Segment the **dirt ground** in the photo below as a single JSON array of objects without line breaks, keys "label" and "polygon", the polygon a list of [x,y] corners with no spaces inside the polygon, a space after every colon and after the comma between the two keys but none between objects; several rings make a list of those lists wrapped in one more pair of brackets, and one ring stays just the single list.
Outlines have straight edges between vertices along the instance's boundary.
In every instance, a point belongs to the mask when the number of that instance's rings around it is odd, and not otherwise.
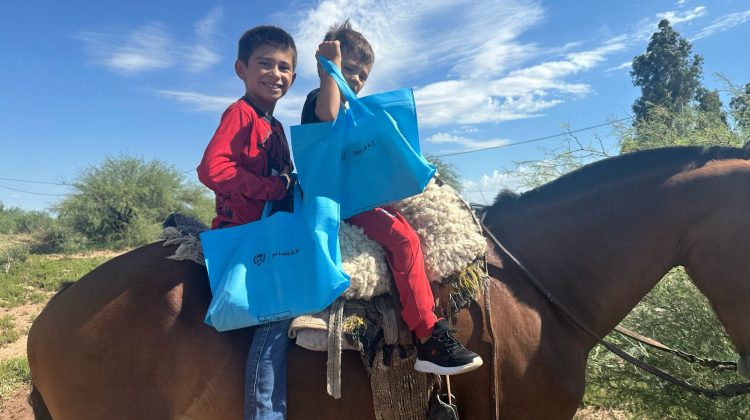
[{"label": "dirt ground", "polygon": [[[26,356],[26,341],[28,331],[32,322],[46,304],[38,303],[36,304],[29,304],[9,309],[0,308],[0,317],[11,314],[14,318],[15,326],[22,335],[14,342],[0,347],[0,361]],[[31,409],[27,402],[29,390],[27,385],[21,385],[8,399],[0,402],[0,419],[14,420],[19,419],[28,420],[33,418],[33,414]]]},{"label": "dirt ground", "polygon": [[34,418],[32,410],[27,401],[29,390],[24,384],[7,400],[4,400],[0,406],[0,418],[8,420],[33,420]]}]

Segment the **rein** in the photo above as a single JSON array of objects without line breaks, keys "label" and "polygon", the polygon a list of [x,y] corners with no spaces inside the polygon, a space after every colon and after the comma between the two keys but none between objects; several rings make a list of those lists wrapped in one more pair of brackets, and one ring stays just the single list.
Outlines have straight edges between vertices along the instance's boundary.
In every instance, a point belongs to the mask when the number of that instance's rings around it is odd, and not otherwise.
[{"label": "rein", "polygon": [[[480,222],[483,230],[492,240],[496,246],[518,266],[530,282],[551,304],[562,312],[577,326],[614,354],[643,370],[671,383],[711,399],[722,398],[727,398],[750,393],[750,383],[743,383],[729,384],[717,389],[710,389],[694,385],[682,379],[677,378],[662,370],[640,360],[626,352],[619,347],[606,341],[582,322],[549,292],[533,273],[528,269],[512,254],[506,249],[483,222]],[[655,341],[631,332],[622,328],[615,327],[618,332],[665,351],[669,351],[689,361],[694,361],[703,365],[720,369],[736,369],[736,364],[732,362],[720,362],[702,359],[686,353],[674,350]]]},{"label": "rein", "polygon": [[726,370],[737,370],[737,363],[730,361],[722,361],[711,359],[705,359],[680,350],[673,349],[657,341],[622,327],[617,326],[613,329],[620,334],[657,349],[674,355],[690,363],[694,363],[717,371]]}]

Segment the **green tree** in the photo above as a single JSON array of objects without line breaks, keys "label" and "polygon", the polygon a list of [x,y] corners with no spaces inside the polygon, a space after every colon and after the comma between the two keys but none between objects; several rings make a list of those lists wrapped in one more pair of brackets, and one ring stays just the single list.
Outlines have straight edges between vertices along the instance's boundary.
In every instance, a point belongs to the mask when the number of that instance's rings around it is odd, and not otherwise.
[{"label": "green tree", "polygon": [[634,85],[641,88],[641,97],[635,101],[633,108],[636,118],[636,124],[646,119],[649,115],[650,110],[655,107],[662,107],[671,112],[680,112],[694,99],[701,81],[703,57],[697,54],[692,55],[692,45],[671,27],[668,20],[664,19],[658,23],[658,32],[654,33],[645,53],[634,58],[631,73]]},{"label": "green tree", "polygon": [[737,91],[730,101],[730,111],[737,125],[742,128],[746,129],[750,129],[750,83],[746,83],[743,90]]},{"label": "green tree", "polygon": [[727,113],[723,110],[723,106],[719,94],[718,90],[709,90],[703,87],[699,87],[696,92],[697,109],[708,117],[712,116],[725,125],[728,125],[727,117]]},{"label": "green tree", "polygon": [[429,155],[425,155],[426,159],[432,164],[436,166],[439,177],[447,184],[454,188],[457,192],[461,192],[463,187],[460,176],[457,169],[454,165],[450,164],[435,156]]},{"label": "green tree", "polygon": [[[650,110],[648,119],[640,122],[634,126],[621,126],[617,127],[620,140],[622,153],[660,147],[697,145],[706,146],[719,145],[735,147],[742,147],[745,141],[740,130],[731,127],[714,113],[702,111],[697,107],[690,106],[680,112],[672,111],[663,107],[655,107]],[[675,129],[676,125],[682,129]]]},{"label": "green tree", "polygon": [[200,186],[186,182],[183,175],[172,166],[157,160],[148,161],[138,158],[122,156],[106,158],[102,165],[85,169],[73,183],[75,192],[58,204],[55,208],[63,225],[84,236],[96,246],[110,246],[121,247],[139,245],[154,240],[160,231],[160,223],[172,212],[177,211],[207,220],[212,204],[206,190]]}]

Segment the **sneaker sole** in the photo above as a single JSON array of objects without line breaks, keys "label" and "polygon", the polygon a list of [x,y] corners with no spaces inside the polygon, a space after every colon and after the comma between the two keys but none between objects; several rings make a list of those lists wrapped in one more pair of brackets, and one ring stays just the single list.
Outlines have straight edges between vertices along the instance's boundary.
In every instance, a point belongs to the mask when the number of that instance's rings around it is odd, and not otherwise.
[{"label": "sneaker sole", "polygon": [[464,365],[452,367],[448,367],[437,365],[431,362],[417,359],[414,365],[414,369],[420,372],[437,374],[438,375],[455,375],[468,372],[476,369],[484,364],[481,357],[477,356],[469,363]]}]

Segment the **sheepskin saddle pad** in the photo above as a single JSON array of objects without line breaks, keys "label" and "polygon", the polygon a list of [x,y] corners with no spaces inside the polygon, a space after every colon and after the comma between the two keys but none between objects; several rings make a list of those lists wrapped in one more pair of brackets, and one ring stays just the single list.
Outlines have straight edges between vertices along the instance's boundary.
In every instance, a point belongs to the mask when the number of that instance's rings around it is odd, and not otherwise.
[{"label": "sheepskin saddle pad", "polygon": [[[422,194],[393,203],[390,207],[402,214],[419,236],[424,254],[426,274],[431,282],[438,282],[462,271],[486,251],[486,242],[470,211],[453,189],[446,184],[438,185],[433,179]],[[391,292],[392,283],[383,248],[366,236],[361,228],[342,222],[339,231],[340,242],[344,271],[351,276],[350,286],[342,296],[347,299],[361,299],[368,300],[377,295]],[[180,214],[172,214],[164,224],[165,228],[160,238],[166,246],[179,246],[171,259],[192,261],[205,265],[197,233],[208,228],[200,222]]]}]

